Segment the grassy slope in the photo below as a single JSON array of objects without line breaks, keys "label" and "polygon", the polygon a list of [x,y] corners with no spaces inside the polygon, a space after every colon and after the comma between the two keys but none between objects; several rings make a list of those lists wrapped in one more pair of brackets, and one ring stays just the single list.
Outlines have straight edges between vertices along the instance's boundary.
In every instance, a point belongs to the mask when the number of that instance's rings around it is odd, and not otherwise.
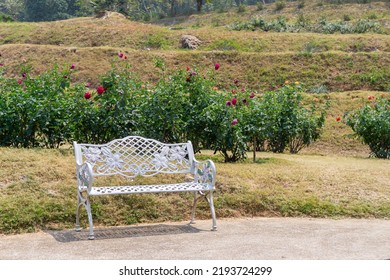
[{"label": "grassy slope", "polygon": [[[153,62],[155,57],[163,57],[169,69],[198,65],[202,68],[211,68],[214,62],[220,62],[221,83],[230,83],[232,79],[238,79],[260,90],[281,85],[285,79],[303,81],[310,87],[324,84],[337,92],[326,95],[307,95],[306,98],[322,98],[329,96],[332,101],[322,139],[297,155],[260,153],[258,163],[217,164],[218,170],[216,204],[218,217],[231,217],[257,215],[290,215],[369,217],[385,218],[390,216],[389,162],[367,158],[369,152],[366,146],[355,139],[347,137],[352,130],[334,119],[347,111],[361,105],[368,95],[381,94],[370,90],[381,88],[381,81],[390,81],[390,35],[371,34],[357,35],[286,34],[255,32],[234,32],[222,27],[238,20],[245,20],[258,13],[270,19],[279,15],[271,4],[265,11],[257,12],[253,7],[241,15],[234,12],[197,15],[175,20],[176,24],[166,21],[157,25],[132,22],[114,14],[106,19],[81,18],[51,23],[14,23],[0,24],[0,62],[6,65],[8,76],[19,76],[21,65],[31,65],[36,74],[56,64],[77,64],[76,81],[97,81],[99,75],[106,72],[119,51],[126,51],[136,72],[146,81],[154,81],[159,78]],[[72,228],[74,223],[76,203],[74,167],[74,156],[70,150],[31,150],[0,148],[0,233],[20,232],[51,228]],[[187,194],[174,195],[150,195],[94,198],[93,209],[96,225],[116,225],[140,222],[188,219],[191,199]],[[354,20],[375,15],[385,23],[390,19],[389,11],[384,9],[384,4],[376,2],[370,5],[335,5],[319,7],[314,4],[305,4],[305,14],[312,19],[319,12],[335,20],[347,13]],[[196,35],[204,42],[197,51],[179,50],[179,39],[182,34]],[[298,16],[296,3],[291,2],[283,13],[289,18]],[[207,204],[201,202],[198,217],[209,218]],[[307,42],[319,46],[320,51],[304,54]],[[171,25],[172,29],[161,24]],[[212,157],[218,162],[220,158]]]},{"label": "grassy slope", "polygon": [[[166,26],[172,19],[154,24],[146,24],[130,21],[117,14],[112,14],[106,18],[82,18],[46,23],[0,23],[0,43],[1,63],[6,64],[8,76],[19,75],[21,65],[30,64],[36,72],[40,72],[55,64],[76,63],[80,71],[76,77],[78,81],[97,81],[98,77],[109,69],[111,62],[119,51],[127,52],[135,70],[142,78],[153,82],[159,78],[153,62],[155,57],[165,58],[167,69],[183,68],[187,65],[193,66],[210,67],[216,62],[222,64],[221,71],[224,75],[223,82],[227,83],[234,79],[239,79],[258,89],[278,87],[285,79],[303,81],[309,88],[325,84],[330,90],[339,91],[362,89],[386,90],[390,88],[390,36],[383,34],[352,34],[348,35],[336,34],[330,35],[307,33],[272,33],[245,31],[232,31],[225,26],[236,21],[244,21],[259,14],[268,20],[283,15],[292,20],[302,13],[312,21],[322,15],[329,20],[338,20],[344,15],[349,15],[353,21],[374,16],[387,27],[390,19],[390,11],[383,2],[375,2],[369,5],[325,5],[320,7],[314,3],[307,4],[300,11],[296,7],[297,3],[292,2],[281,12],[274,12],[274,5],[266,5],[266,10],[256,12],[255,7],[248,8],[246,13],[238,13],[233,10],[225,13],[205,14],[176,19],[174,25]],[[183,34],[191,34],[201,39],[203,43],[197,51],[181,50],[178,42]],[[309,46],[316,46],[311,52]]]}]

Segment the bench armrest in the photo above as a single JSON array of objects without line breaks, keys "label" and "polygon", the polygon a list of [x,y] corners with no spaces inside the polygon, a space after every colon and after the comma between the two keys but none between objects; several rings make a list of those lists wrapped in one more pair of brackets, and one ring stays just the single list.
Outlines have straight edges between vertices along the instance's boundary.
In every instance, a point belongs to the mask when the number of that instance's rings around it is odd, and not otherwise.
[{"label": "bench armrest", "polygon": [[194,171],[194,178],[195,182],[200,183],[207,184],[212,187],[213,190],[215,185],[216,170],[215,166],[212,160],[201,161],[201,162],[194,159],[195,170]]},{"label": "bench armrest", "polygon": [[93,174],[92,167],[90,163],[86,162],[81,165],[77,164],[76,169],[77,178],[78,184],[78,188],[79,192],[88,191],[86,192],[90,193],[92,187],[93,179]]}]

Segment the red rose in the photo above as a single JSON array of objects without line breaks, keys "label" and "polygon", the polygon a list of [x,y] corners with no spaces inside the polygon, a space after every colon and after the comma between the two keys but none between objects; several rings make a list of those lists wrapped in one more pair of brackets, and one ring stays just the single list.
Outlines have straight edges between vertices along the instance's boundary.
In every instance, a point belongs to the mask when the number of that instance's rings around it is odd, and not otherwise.
[{"label": "red rose", "polygon": [[102,86],[99,86],[99,88],[98,86],[96,90],[99,95],[103,94],[105,90],[106,89]]},{"label": "red rose", "polygon": [[85,100],[86,99],[90,99],[92,96],[90,92],[86,92],[84,95]]},{"label": "red rose", "polygon": [[236,97],[235,99],[234,97],[231,102],[233,105],[236,105],[237,101]]},{"label": "red rose", "polygon": [[338,123],[341,119],[341,117],[337,117],[336,120]]},{"label": "red rose", "polygon": [[215,63],[214,67],[216,71],[217,70],[220,68],[220,64],[216,63]]}]

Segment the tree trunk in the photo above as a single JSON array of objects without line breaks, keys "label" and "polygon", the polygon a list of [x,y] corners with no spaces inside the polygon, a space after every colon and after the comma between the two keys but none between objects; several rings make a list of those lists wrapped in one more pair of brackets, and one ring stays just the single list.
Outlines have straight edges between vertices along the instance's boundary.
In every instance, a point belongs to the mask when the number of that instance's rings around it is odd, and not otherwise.
[{"label": "tree trunk", "polygon": [[176,12],[175,13],[176,0],[171,0],[170,3],[171,3],[170,16],[175,16]]},{"label": "tree trunk", "polygon": [[203,0],[196,0],[197,2],[197,12],[199,12],[200,13],[202,8],[203,2]]},{"label": "tree trunk", "polygon": [[256,137],[254,137],[253,140],[253,161],[255,164],[256,160],[256,150],[257,146]]}]

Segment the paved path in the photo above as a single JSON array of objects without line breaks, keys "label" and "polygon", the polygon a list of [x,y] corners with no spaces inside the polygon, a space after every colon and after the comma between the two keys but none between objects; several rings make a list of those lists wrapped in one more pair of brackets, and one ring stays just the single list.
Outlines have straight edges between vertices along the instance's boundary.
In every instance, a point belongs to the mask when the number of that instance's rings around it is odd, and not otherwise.
[{"label": "paved path", "polygon": [[58,260],[63,259],[127,259],[150,260],[163,259],[167,260],[176,259],[183,260],[194,259],[205,260],[209,259],[236,260],[252,259],[277,260],[283,259],[296,260],[302,259],[309,260],[355,260],[381,260],[390,259],[390,220],[372,220],[350,219],[339,220],[296,218],[250,218],[248,219],[222,219],[218,221],[218,231],[214,232],[208,230],[211,225],[211,221],[198,221],[196,225],[189,226],[182,223],[166,223],[160,224],[98,229],[95,230],[96,239],[92,241],[87,240],[87,231],[77,233],[71,230],[63,231],[43,232],[9,236],[0,236],[0,259],[5,260],[15,259],[19,260],[30,259]]}]

